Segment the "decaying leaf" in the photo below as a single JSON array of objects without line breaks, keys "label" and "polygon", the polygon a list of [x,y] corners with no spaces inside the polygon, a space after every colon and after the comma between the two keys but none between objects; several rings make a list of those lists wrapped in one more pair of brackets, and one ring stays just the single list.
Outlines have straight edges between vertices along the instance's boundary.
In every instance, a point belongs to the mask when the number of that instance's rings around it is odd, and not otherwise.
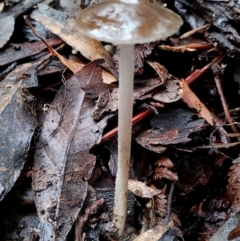
[{"label": "decaying leaf", "polygon": [[144,198],[154,198],[152,197],[161,193],[161,190],[154,189],[148,186],[142,182],[141,182],[137,180],[129,179],[128,182],[128,190],[132,192],[137,196]]},{"label": "decaying leaf", "polygon": [[95,84],[102,85],[101,68],[96,61],[86,66],[65,83],[56,96],[46,116],[35,157],[35,163],[33,171],[33,188],[36,193],[36,206],[41,224],[42,240],[65,240],[66,237],[82,206],[86,196],[87,190],[87,181],[91,175],[95,162],[95,156],[89,153],[90,148],[101,141],[101,136],[106,123],[106,118],[96,124],[92,119],[91,114],[95,106],[94,99],[90,99],[85,96],[85,92],[81,88],[81,86],[93,81],[92,76],[98,76],[98,79],[94,78]]},{"label": "decaying leaf", "polygon": [[[162,86],[162,80],[159,78],[148,79],[144,81],[137,81],[134,88],[133,95],[134,100],[143,100],[147,98],[151,98],[158,101],[165,103],[169,103],[174,102],[178,100],[182,97],[181,82],[180,80],[172,80],[170,75],[170,79],[165,81],[165,82]],[[112,93],[106,93],[99,95],[93,115],[93,119],[97,120],[101,119],[106,113],[111,112],[109,113],[116,111],[118,107],[118,89],[113,89]],[[106,94],[108,95],[106,98]]]},{"label": "decaying leaf", "polygon": [[25,20],[36,36],[42,40],[44,44],[45,44],[52,55],[56,57],[68,68],[74,73],[78,72],[79,71],[83,68],[84,64],[81,64],[71,60],[67,59],[61,55],[49,45],[47,41],[40,36],[35,30],[27,19]]},{"label": "decaying leaf", "polygon": [[170,103],[178,101],[182,96],[182,88],[181,81],[177,79],[174,79],[171,75],[170,78],[167,80],[166,81],[163,86],[161,86],[155,90],[154,90],[152,94],[152,98],[157,101],[165,103]]},{"label": "decaying leaf", "polygon": [[39,9],[33,12],[31,16],[34,19],[39,22],[43,25],[49,30],[58,36],[68,44],[80,52],[83,56],[92,61],[98,59],[104,59],[106,64],[112,68],[114,65],[111,57],[109,53],[105,49],[100,42],[89,37],[81,33],[78,28],[74,19],[67,19],[67,17],[58,18],[59,15],[64,15],[64,13],[53,9],[48,6],[44,4],[39,4]]},{"label": "decaying leaf", "polygon": [[189,135],[194,132],[201,130],[204,125],[204,121],[202,119],[196,120],[192,120],[193,113],[187,110],[181,109],[171,109],[164,112],[162,111],[151,119],[151,123],[152,129],[147,131],[143,131],[144,135],[140,132],[136,135],[134,135],[135,139],[139,135],[142,137],[136,139],[140,145],[144,145],[147,148],[149,148],[143,144],[147,142],[149,146],[150,145],[165,145],[181,143],[190,141]]},{"label": "decaying leaf", "polygon": [[36,125],[36,118],[34,108],[34,97],[28,92],[29,83],[27,80],[28,75],[31,75],[31,69],[34,68],[34,64],[26,64],[19,66],[9,74],[6,77],[0,84],[0,154],[1,152],[0,161],[0,199],[1,201],[12,187],[19,176],[25,163],[30,144]]},{"label": "decaying leaf", "polygon": [[[34,43],[14,44],[12,44],[12,46],[1,52],[0,51],[0,56],[1,60],[0,65],[1,66],[11,63],[20,59],[21,59],[35,55],[47,48],[45,44],[41,42],[34,42]],[[62,40],[58,39],[50,39],[46,40],[49,45],[52,46],[58,45],[62,43]]]},{"label": "decaying leaf", "polygon": [[15,20],[12,16],[8,16],[8,17],[1,19],[0,20],[0,48],[2,48],[9,40],[13,32],[14,28]]},{"label": "decaying leaf", "polygon": [[180,12],[182,13],[185,20],[192,28],[197,28],[210,23],[215,28],[210,31],[206,31],[205,36],[209,42],[218,43],[222,47],[229,51],[233,51],[238,52],[239,50],[240,37],[237,28],[239,20],[239,15],[240,3],[237,1],[209,1],[197,0],[189,4],[189,1],[176,0],[174,3],[176,8]]},{"label": "decaying leaf", "polygon": [[145,138],[149,133],[148,127],[140,123],[139,123],[133,126],[133,137],[136,142],[145,148],[149,150],[160,154],[166,150],[166,147],[165,147],[161,145],[150,145],[148,142],[147,138]]},{"label": "decaying leaf", "polygon": [[213,44],[211,43],[191,43],[187,44],[178,46],[173,46],[161,45],[159,46],[161,50],[162,49],[168,51],[179,52],[183,53],[184,52],[191,52],[199,50],[207,50],[213,47]]},{"label": "decaying leaf", "polygon": [[158,63],[159,62],[154,62],[148,61],[147,62],[157,73],[160,79],[162,85],[168,77],[168,74],[169,76],[167,69],[163,66]]},{"label": "decaying leaf", "polygon": [[[143,73],[144,67],[144,62],[145,58],[151,54],[156,44],[156,42],[150,42],[152,43],[140,44],[136,44],[134,50],[134,69],[135,75],[140,75]],[[113,56],[113,60],[115,64],[117,67],[118,69],[119,65],[120,49],[118,45],[116,46],[116,50]]]},{"label": "decaying leaf", "polygon": [[228,178],[228,183],[227,190],[229,199],[232,205],[231,206],[231,213],[232,215],[235,214],[240,211],[240,183],[239,185],[240,181],[240,158],[238,158],[233,161],[233,165],[230,168],[228,175],[229,179]]},{"label": "decaying leaf", "polygon": [[185,81],[182,81],[183,90],[183,94],[182,98],[185,103],[191,108],[193,108],[197,111],[199,116],[203,118],[211,125],[213,125],[213,117],[210,112],[206,107],[199,99],[191,90],[188,85]]}]

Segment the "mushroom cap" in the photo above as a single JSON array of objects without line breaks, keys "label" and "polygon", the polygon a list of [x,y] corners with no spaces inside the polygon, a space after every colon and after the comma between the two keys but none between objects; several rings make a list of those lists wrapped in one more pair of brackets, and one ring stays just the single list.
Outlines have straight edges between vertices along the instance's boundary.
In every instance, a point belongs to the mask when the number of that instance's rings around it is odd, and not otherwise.
[{"label": "mushroom cap", "polygon": [[77,18],[77,23],[83,33],[93,38],[101,41],[117,43],[118,44],[130,44],[151,42],[159,39],[163,39],[171,35],[179,29],[183,22],[179,16],[170,10],[155,4],[150,3],[144,0],[107,0],[90,6],[82,11]]}]

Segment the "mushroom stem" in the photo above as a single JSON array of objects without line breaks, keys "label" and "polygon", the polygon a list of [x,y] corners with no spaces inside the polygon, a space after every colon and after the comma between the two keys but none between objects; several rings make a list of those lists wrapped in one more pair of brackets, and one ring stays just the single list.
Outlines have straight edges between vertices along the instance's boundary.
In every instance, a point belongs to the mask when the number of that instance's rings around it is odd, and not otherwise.
[{"label": "mushroom stem", "polygon": [[127,193],[128,183],[130,164],[131,140],[132,125],[133,99],[133,89],[134,67],[134,45],[132,44],[130,45],[120,45],[120,53],[119,76],[119,81],[118,104],[118,165],[116,178],[115,191],[114,214],[114,221],[115,225],[118,229],[119,236],[123,235],[125,224],[126,219],[127,203]]}]

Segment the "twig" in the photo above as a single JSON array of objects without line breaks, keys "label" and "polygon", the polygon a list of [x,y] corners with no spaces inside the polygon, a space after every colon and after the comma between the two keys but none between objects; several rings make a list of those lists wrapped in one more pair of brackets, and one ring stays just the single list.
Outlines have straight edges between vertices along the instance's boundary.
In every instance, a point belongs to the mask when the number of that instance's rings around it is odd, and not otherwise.
[{"label": "twig", "polygon": [[185,80],[185,81],[187,84],[191,84],[193,82],[198,78],[204,74],[213,64],[218,64],[223,60],[225,56],[224,54],[220,54],[220,55],[213,59],[212,62],[208,64],[201,69],[200,70],[198,69],[194,70]]},{"label": "twig", "polygon": [[162,223],[164,225],[162,226],[167,226],[168,223],[170,218],[171,212],[172,199],[175,183],[176,182],[172,182],[171,184],[170,191],[168,195],[168,199],[167,208],[166,215]]},{"label": "twig", "polygon": [[[231,116],[230,115],[226,102],[223,91],[221,83],[221,74],[219,65],[215,63],[216,64],[213,64],[212,68],[214,76],[214,78],[216,85],[220,98],[223,108],[226,118],[229,124],[231,124],[231,127],[234,133],[239,133],[237,129]],[[238,136],[238,141],[240,141],[240,139]]]},{"label": "twig", "polygon": [[[147,109],[143,111],[139,113],[139,114],[132,118],[132,123],[133,125],[137,123],[141,120],[143,119],[151,113],[153,112],[149,109]],[[116,135],[118,131],[118,127],[115,128],[108,132],[104,135],[103,135],[101,143],[102,142],[103,142],[107,140]]]},{"label": "twig", "polygon": [[192,35],[201,30],[208,28],[210,25],[211,24],[206,24],[206,25],[193,29],[185,33],[178,38],[180,39],[184,39]]}]

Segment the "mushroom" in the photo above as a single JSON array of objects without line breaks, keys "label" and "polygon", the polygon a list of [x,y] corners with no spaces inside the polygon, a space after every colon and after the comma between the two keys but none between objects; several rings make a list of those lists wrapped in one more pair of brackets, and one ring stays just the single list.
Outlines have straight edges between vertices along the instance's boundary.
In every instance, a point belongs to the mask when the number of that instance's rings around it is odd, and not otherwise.
[{"label": "mushroom", "polygon": [[119,236],[123,234],[126,219],[127,201],[127,191],[130,163],[131,138],[133,103],[133,90],[134,68],[134,44],[139,43],[145,43],[154,41],[168,37],[178,30],[182,24],[182,19],[172,11],[158,5],[142,0],[110,0],[98,3],[87,8],[82,11],[76,20],[81,32],[97,40],[119,44],[120,48],[119,77],[118,112],[118,166],[116,178],[114,212],[114,222],[118,230]]}]

